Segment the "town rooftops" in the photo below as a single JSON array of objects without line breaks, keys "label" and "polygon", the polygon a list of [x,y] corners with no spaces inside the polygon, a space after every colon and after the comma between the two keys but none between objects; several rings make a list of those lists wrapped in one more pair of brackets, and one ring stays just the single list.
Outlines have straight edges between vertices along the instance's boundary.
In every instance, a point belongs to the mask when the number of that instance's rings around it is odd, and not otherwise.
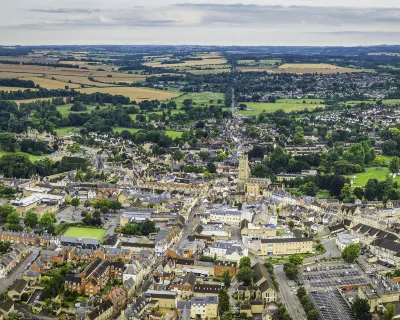
[{"label": "town rooftops", "polygon": [[193,291],[196,293],[203,293],[218,294],[221,290],[221,285],[205,284],[196,284]]},{"label": "town rooftops", "polygon": [[62,244],[69,244],[82,245],[86,246],[89,245],[94,246],[98,246],[100,245],[100,241],[98,239],[86,238],[81,238],[65,236],[61,236],[60,240]]}]

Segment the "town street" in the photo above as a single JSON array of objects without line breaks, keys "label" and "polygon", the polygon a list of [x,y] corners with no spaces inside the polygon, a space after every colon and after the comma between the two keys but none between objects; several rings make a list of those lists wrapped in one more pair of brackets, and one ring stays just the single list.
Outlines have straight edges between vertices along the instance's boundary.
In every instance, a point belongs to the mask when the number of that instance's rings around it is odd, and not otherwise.
[{"label": "town street", "polygon": [[31,251],[24,260],[22,260],[14,270],[9,274],[8,274],[6,278],[0,279],[0,292],[2,292],[8,289],[11,284],[16,280],[22,277],[23,274],[26,270],[28,266],[29,265],[36,259],[39,253],[40,249],[35,247],[31,249]]}]

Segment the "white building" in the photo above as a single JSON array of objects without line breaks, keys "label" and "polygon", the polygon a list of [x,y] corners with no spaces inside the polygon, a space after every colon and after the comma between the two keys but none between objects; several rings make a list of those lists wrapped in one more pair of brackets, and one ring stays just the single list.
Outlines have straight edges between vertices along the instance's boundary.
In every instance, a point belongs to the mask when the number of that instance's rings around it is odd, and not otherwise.
[{"label": "white building", "polygon": [[345,233],[341,234],[339,234],[336,239],[336,245],[337,245],[339,250],[342,251],[343,251],[346,246],[352,243],[359,243],[359,238],[349,234]]},{"label": "white building", "polygon": [[245,219],[248,221],[252,221],[253,215],[253,214],[250,210],[244,209],[240,210],[236,207],[231,207],[233,208],[214,209],[207,212],[205,213],[209,213],[209,221],[212,222],[223,223],[235,226],[239,226],[241,221]]},{"label": "white building", "polygon": [[231,240],[226,241],[217,241],[209,247],[203,250],[203,255],[211,257],[215,257],[219,260],[239,262],[241,258],[248,255],[248,250],[242,242]]}]

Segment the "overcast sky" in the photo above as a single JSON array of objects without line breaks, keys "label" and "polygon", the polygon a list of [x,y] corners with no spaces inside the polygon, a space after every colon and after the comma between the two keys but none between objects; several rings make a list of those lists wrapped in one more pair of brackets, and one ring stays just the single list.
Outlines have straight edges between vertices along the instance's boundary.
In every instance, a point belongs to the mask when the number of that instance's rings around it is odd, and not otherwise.
[{"label": "overcast sky", "polygon": [[53,44],[158,44],[243,45],[347,45],[400,44],[400,0],[394,0],[208,0],[152,0],[19,0],[4,0],[0,14],[0,44],[5,45],[19,44],[26,45]]}]

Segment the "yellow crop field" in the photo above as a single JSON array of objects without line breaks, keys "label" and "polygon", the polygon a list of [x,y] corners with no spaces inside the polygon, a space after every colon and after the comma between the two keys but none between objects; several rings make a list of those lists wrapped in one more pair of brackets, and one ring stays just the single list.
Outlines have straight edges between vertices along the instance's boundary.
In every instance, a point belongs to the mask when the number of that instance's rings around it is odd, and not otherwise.
[{"label": "yellow crop field", "polygon": [[68,68],[56,68],[47,66],[27,65],[8,65],[0,64],[0,72],[25,73],[23,74],[30,73],[34,76],[36,75],[57,75],[55,74],[64,75],[79,75],[81,76],[86,75],[86,76],[90,75],[91,71],[82,69]]},{"label": "yellow crop field", "polygon": [[68,83],[56,80],[52,80],[51,78],[33,77],[22,78],[25,80],[32,80],[35,84],[39,84],[41,88],[52,89],[64,89],[66,85],[70,87],[68,88],[78,88],[81,86],[80,85],[72,83]]},{"label": "yellow crop field", "polygon": [[272,72],[272,70],[277,69],[271,66],[239,66],[235,69],[239,72]]},{"label": "yellow crop field", "polygon": [[13,87],[0,86],[0,91],[20,91],[18,90],[24,91],[29,89],[33,91],[37,91],[38,89],[31,88],[27,88]]},{"label": "yellow crop field", "polygon": [[28,103],[36,101],[49,101],[53,99],[54,98],[51,97],[47,98],[36,98],[32,99],[16,100],[12,100],[19,105],[19,104],[24,103]]},{"label": "yellow crop field", "polygon": [[124,74],[118,73],[111,73],[109,74],[113,76],[112,77],[102,76],[96,76],[95,74],[94,78],[96,81],[105,82],[125,82],[130,83],[142,81],[146,80],[147,76],[145,75]]},{"label": "yellow crop field", "polygon": [[162,67],[166,68],[173,67],[196,66],[208,65],[219,64],[224,64],[228,61],[224,58],[219,58],[217,59],[208,59],[189,61],[185,61],[184,63],[168,64],[163,64],[162,65],[160,61],[155,61],[144,63],[144,65],[155,67]]},{"label": "yellow crop field", "polygon": [[0,78],[18,78],[31,77],[37,75],[37,76],[41,74],[24,73],[10,72],[1,72],[0,70]]},{"label": "yellow crop field", "polygon": [[179,94],[173,92],[146,88],[132,87],[104,87],[102,88],[87,88],[79,89],[80,92],[89,94],[98,92],[101,93],[107,93],[115,95],[122,95],[130,98],[131,101],[135,100],[137,102],[145,100],[166,100],[178,96]]},{"label": "yellow crop field", "polygon": [[206,69],[200,70],[187,70],[184,72],[187,72],[195,74],[214,74],[230,72],[231,71],[230,68],[226,68],[224,69],[210,69],[204,70]]},{"label": "yellow crop field", "polygon": [[306,73],[323,73],[327,74],[334,73],[341,73],[364,72],[370,72],[373,70],[359,69],[345,68],[330,64],[326,64],[322,63],[318,64],[298,64],[294,63],[294,64],[285,63],[277,68],[277,72],[299,73],[299,74]]},{"label": "yellow crop field", "polygon": [[60,81],[67,82],[67,86],[68,85],[70,84],[69,81],[74,84],[82,84],[87,86],[106,87],[115,86],[112,84],[107,84],[96,82],[89,80],[87,76],[78,76],[58,75],[52,75],[55,79]]}]

